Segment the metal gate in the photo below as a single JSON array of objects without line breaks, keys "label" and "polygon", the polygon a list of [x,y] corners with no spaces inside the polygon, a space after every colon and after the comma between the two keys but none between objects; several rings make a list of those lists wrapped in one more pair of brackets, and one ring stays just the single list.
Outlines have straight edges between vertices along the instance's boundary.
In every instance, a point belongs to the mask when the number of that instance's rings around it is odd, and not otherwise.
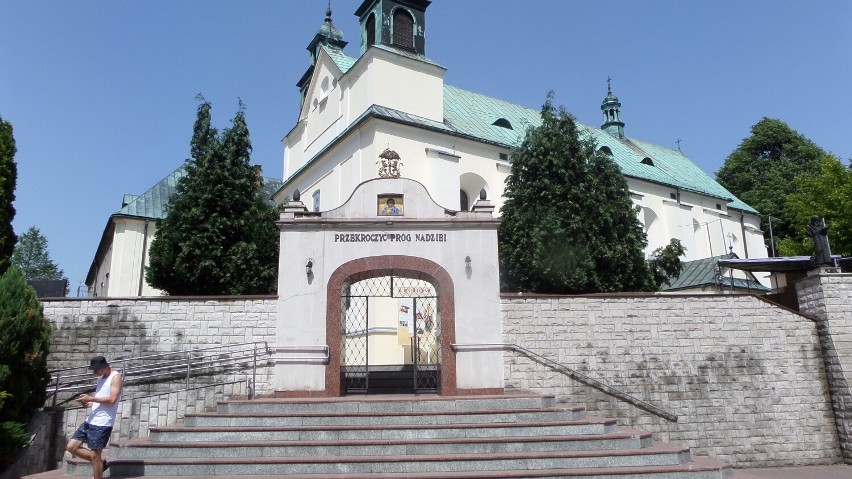
[{"label": "metal gate", "polygon": [[345,393],[366,393],[437,392],[440,369],[440,315],[435,287],[427,281],[405,277],[383,276],[364,280],[343,286],[341,293],[342,331],[341,351],[342,383]]}]

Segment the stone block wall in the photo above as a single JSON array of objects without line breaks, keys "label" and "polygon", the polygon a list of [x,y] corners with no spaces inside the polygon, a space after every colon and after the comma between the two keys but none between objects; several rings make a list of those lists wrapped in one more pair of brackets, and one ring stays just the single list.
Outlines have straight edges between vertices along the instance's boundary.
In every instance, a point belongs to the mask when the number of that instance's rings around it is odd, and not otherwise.
[{"label": "stone block wall", "polygon": [[831,397],[836,427],[844,460],[848,464],[852,464],[852,387],[852,310],[852,274],[828,273],[816,270],[795,284],[801,313],[815,320],[820,338]]},{"label": "stone block wall", "polygon": [[622,424],[654,432],[657,439],[690,446],[696,454],[717,457],[740,467],[794,464],[826,464],[840,462],[841,457],[818,335],[814,321],[750,295],[597,295],[565,297],[504,295],[502,299],[505,342],[517,344],[679,416],[676,423],[669,422],[604,394],[515,352],[505,353],[506,388],[558,395],[560,401],[583,405],[595,413],[617,418]]},{"label": "stone block wall", "polygon": [[[88,299],[47,300],[42,302],[45,317],[53,326],[53,338],[48,363],[50,370],[87,366],[92,355],[105,355],[117,369],[125,365],[120,359],[162,353],[178,353],[193,349],[265,341],[271,346],[276,339],[277,297],[244,297]],[[146,437],[149,427],[177,424],[187,413],[203,411],[214,406],[218,400],[231,397],[244,397],[248,395],[247,379],[251,377],[251,369],[233,369],[191,379],[190,391],[181,391],[186,385],[181,381],[166,384],[130,385],[126,387],[114,435],[121,438]],[[59,413],[62,417],[54,461],[60,461],[65,442],[86,416],[86,411],[69,401]],[[271,395],[273,391],[272,366],[267,360],[259,361],[256,376],[256,395]],[[216,385],[224,382],[234,384]]]}]

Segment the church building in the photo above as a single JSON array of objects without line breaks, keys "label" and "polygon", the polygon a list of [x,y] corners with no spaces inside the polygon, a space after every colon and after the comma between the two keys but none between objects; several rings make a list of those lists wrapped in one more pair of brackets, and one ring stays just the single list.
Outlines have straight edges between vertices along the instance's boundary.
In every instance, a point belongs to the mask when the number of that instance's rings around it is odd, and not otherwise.
[{"label": "church building", "polygon": [[[348,55],[343,32],[333,24],[331,8],[308,46],[310,63],[297,84],[302,102],[298,120],[284,138],[284,179],[264,181],[274,201],[287,204],[296,191],[310,212],[328,211],[342,206],[361,183],[378,177],[383,152],[388,150],[398,157],[401,176],[421,183],[434,202],[449,211],[469,211],[482,193],[492,203],[498,217],[506,180],[512,168],[511,150],[521,142],[527,129],[541,124],[540,111],[445,84],[446,67],[426,55],[426,16],[429,0],[365,0],[355,12],[360,24],[357,56]],[[734,254],[742,259],[767,257],[758,212],[734,196],[678,150],[627,137],[628,126],[622,119],[621,103],[609,85],[599,106],[603,120],[599,127],[578,124],[581,130],[618,164],[626,178],[632,200],[640,209],[639,218],[648,237],[646,254],[668,244],[671,238],[678,238],[686,248],[685,262]],[[126,198],[120,211],[109,219],[86,281],[90,294],[98,296],[147,296],[161,293],[145,283],[143,269],[147,262],[147,248],[183,168],[179,168],[145,194]]]},{"label": "church building", "polygon": [[[422,182],[436,203],[452,210],[469,210],[482,190],[500,211],[506,177],[512,169],[511,150],[522,141],[527,128],[541,125],[540,111],[444,84],[446,68],[426,55],[426,12],[430,0],[365,0],[355,13],[360,22],[359,55],[348,56],[343,33],[333,24],[330,7],[325,20],[308,46],[311,64],[298,83],[302,102],[298,122],[284,139],[284,184],[274,197],[281,203],[298,190],[312,211],[330,210],[344,203],[358,184],[375,177],[381,153],[389,147],[401,157],[402,176]],[[734,196],[680,151],[627,137],[619,100],[609,87],[600,105],[603,121],[599,128],[579,124],[582,131],[618,164],[626,177],[633,202],[642,209],[639,218],[648,236],[647,253],[668,244],[671,238],[678,238],[686,248],[686,261],[735,253],[741,258],[767,257],[758,212]]]}]

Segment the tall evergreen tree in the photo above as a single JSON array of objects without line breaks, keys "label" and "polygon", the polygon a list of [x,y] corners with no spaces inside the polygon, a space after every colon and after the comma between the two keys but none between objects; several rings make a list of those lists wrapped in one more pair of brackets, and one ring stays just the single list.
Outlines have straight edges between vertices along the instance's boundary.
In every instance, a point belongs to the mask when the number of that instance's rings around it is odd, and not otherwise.
[{"label": "tall evergreen tree", "polygon": [[542,109],[542,123],[540,127],[529,129],[522,143],[512,154],[512,171],[507,180],[499,240],[504,289],[544,293],[578,293],[652,290],[657,289],[643,254],[646,239],[629,196],[626,180],[617,165],[605,153],[597,152],[593,140],[582,137],[575,120],[563,109],[554,110],[551,93]]},{"label": "tall evergreen tree", "polygon": [[17,177],[17,168],[14,159],[16,152],[16,147],[11,123],[4,121],[0,116],[0,275],[9,267],[11,257],[13,253],[17,239],[12,224],[15,214],[14,202]]},{"label": "tall evergreen tree", "polygon": [[[751,134],[729,156],[716,174],[718,182],[735,195],[759,211],[763,216],[763,230],[769,232],[769,219],[771,215],[772,231],[776,244],[786,238],[798,238],[802,236],[801,226],[797,225],[787,205],[788,196],[796,191],[796,176],[817,174],[822,160],[827,154],[824,150],[783,122],[777,119],[764,118],[751,128]],[[768,234],[765,240],[770,241]]]},{"label": "tall evergreen tree", "polygon": [[277,276],[277,229],[274,224],[276,210],[262,194],[261,179],[250,163],[251,143],[242,106],[221,139],[216,129],[211,126],[211,104],[201,98],[191,144],[192,160],[186,165],[186,175],[180,179],[177,189],[168,206],[166,218],[160,223],[150,249],[150,261],[145,278],[152,285],[172,295],[263,294],[275,291]]},{"label": "tall evergreen tree", "polygon": [[64,279],[64,273],[50,257],[47,238],[33,225],[25,233],[20,236],[12,257],[12,262],[21,272],[27,280],[59,280]]},{"label": "tall evergreen tree", "polygon": [[42,307],[33,288],[29,286],[20,271],[12,265],[0,277],[0,404],[0,468],[12,458],[15,452],[26,444],[30,437],[26,433],[26,426],[36,410],[44,404],[49,376],[47,372],[47,356],[49,352],[51,329],[49,324],[43,317]]}]

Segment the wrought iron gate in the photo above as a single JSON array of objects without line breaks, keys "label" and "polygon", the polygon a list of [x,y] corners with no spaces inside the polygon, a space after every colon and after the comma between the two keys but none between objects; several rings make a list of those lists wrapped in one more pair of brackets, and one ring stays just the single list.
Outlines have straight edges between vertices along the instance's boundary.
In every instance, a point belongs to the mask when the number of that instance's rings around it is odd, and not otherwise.
[{"label": "wrought iron gate", "polygon": [[[438,389],[440,369],[440,320],[436,291],[432,284],[423,280],[402,277],[384,276],[364,280],[344,286],[341,292],[341,320],[342,334],[341,351],[342,381],[344,390],[348,393],[416,392],[434,392]],[[380,311],[370,311],[374,298],[396,298],[395,302],[385,301],[383,311],[385,318],[374,317]],[[394,318],[387,318],[389,304],[398,309]],[[386,359],[397,355],[401,360]]]}]

